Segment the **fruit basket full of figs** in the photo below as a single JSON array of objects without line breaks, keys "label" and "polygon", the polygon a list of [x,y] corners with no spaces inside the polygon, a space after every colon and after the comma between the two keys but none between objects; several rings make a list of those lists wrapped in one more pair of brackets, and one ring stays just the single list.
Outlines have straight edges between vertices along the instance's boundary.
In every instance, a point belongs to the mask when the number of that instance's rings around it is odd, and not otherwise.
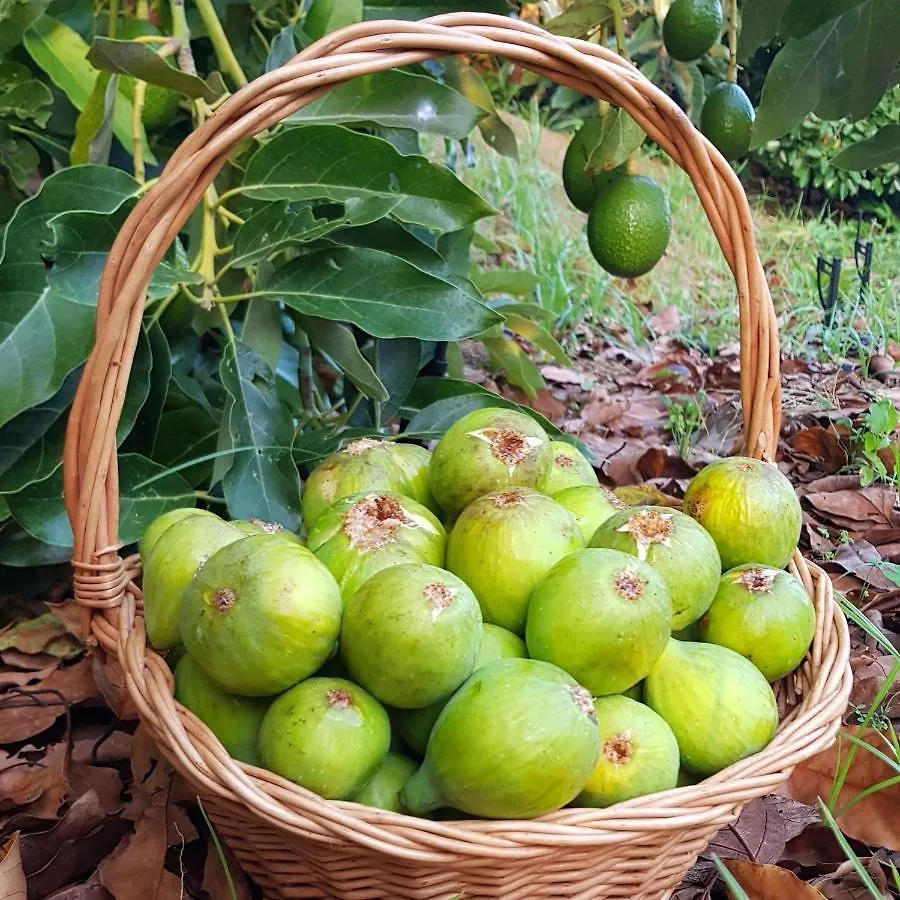
[{"label": "fruit basket full of figs", "polygon": [[[745,194],[730,167],[673,102],[605,47],[550,35],[526,22],[461,12],[421,22],[369,22],[336,32],[234,95],[183,144],[125,222],[107,262],[98,307],[97,338],[72,410],[65,453],[65,494],[75,537],[75,594],[95,644],[123,667],[130,696],[157,748],[200,797],[216,829],[269,898],[667,898],[718,829],[734,821],[747,801],[777,789],[798,763],[831,745],[849,696],[848,634],[827,576],[797,553],[802,519],[799,501],[774,461],[780,419],[779,356],[774,309],[757,252]],[[577,444],[551,438],[536,419],[516,409],[490,405],[462,416],[430,447],[388,435],[351,439],[309,473],[302,496],[302,535],[259,520],[229,521],[201,508],[170,509],[152,523],[131,555],[120,552],[115,433],[150,276],[234,147],[354,76],[450,54],[494,54],[624,109],[690,175],[735,279],[740,313],[745,454],[708,465],[689,483],[682,506],[628,506],[604,487]]]}]

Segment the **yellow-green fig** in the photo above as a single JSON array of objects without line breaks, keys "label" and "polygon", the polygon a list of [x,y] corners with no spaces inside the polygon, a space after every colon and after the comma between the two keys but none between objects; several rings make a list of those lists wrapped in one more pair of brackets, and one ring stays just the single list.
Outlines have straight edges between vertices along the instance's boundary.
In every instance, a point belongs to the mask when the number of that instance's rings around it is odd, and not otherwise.
[{"label": "yellow-green fig", "polygon": [[483,408],[472,411],[453,424],[442,437],[433,451],[429,474],[431,491],[438,504],[451,517],[457,516],[471,503],[485,494],[519,486],[534,488],[548,475],[552,460],[550,441],[543,429],[530,417],[515,410],[500,408]]},{"label": "yellow-green fig", "polygon": [[[422,708],[395,711],[396,726],[405,743],[420,756],[424,756],[428,739],[434,724],[447,702],[448,698]],[[510,631],[489,623],[483,623],[481,646],[475,666],[475,671],[490,662],[506,658],[527,658],[527,651],[524,641]]]},{"label": "yellow-green fig", "polygon": [[647,675],[665,649],[671,630],[671,601],[668,589],[660,574],[649,564],[620,551],[607,549],[588,549],[574,553],[558,562],[535,587],[528,607],[526,640],[529,656],[560,666],[596,696],[619,693],[631,687]]},{"label": "yellow-green fig", "polygon": [[275,699],[263,719],[258,744],[261,761],[266,768],[328,799],[347,799],[360,791],[379,769],[388,751],[390,742],[390,723],[384,708],[361,687],[343,679],[312,677],[298,684]]},{"label": "yellow-green fig", "polygon": [[152,521],[145,531],[139,543],[139,553],[145,561],[159,538],[169,527],[187,517],[197,515],[218,518],[214,513],[193,507],[180,507],[162,514]]},{"label": "yellow-green fig", "polygon": [[723,575],[713,603],[699,622],[699,639],[730,648],[753,662],[769,682],[775,681],[791,672],[801,663],[813,640],[816,624],[815,609],[806,591],[797,579],[783,570],[746,564],[730,570]]},{"label": "yellow-green fig", "polygon": [[181,637],[186,649],[214,681],[232,693],[255,697],[276,694],[317,671],[331,655],[340,630],[342,608],[339,587],[326,567],[307,548],[274,535],[262,534],[248,537],[220,549],[202,565],[184,592],[181,611]]},{"label": "yellow-green fig", "polygon": [[319,516],[340,499],[363,492],[393,492],[402,493],[409,476],[395,459],[390,442],[372,438],[362,438],[352,442],[344,449],[328,457],[314,469],[305,483],[301,503],[302,516],[306,530],[311,530]]},{"label": "yellow-green fig", "polygon": [[192,712],[212,731],[233,758],[252,765],[258,765],[257,740],[261,723],[270,702],[265,698],[246,697],[230,694],[217,685],[188,654],[184,654],[174,669],[175,699]]},{"label": "yellow-green fig", "polygon": [[152,544],[144,560],[142,589],[145,625],[150,642],[159,649],[172,648],[180,642],[179,622],[183,593],[197,571],[213,553],[222,547],[245,537],[244,533],[213,515],[200,514],[184,517],[165,528]]},{"label": "yellow-green fig", "polygon": [[346,603],[364,582],[381,569],[404,562],[423,562],[436,566],[444,565],[446,534],[439,520],[425,507],[408,497],[388,492],[370,492],[344,497],[319,516],[308,537],[308,546],[332,573],[341,587],[343,599]]},{"label": "yellow-green fig", "polygon": [[717,590],[721,569],[721,563],[715,542],[697,522],[685,514],[666,507],[640,507],[619,512],[603,522],[591,539],[590,546],[620,550],[650,563],[662,576],[671,594],[673,611],[672,629],[681,629],[698,619],[708,608]]},{"label": "yellow-green fig", "polygon": [[594,703],[599,732],[599,757],[593,773],[575,802],[575,806],[605,807],[648,794],[672,789],[676,786],[679,769],[679,747],[672,730],[662,718],[647,706],[623,696],[615,695],[595,699]]},{"label": "yellow-green fig", "polygon": [[393,458],[405,475],[405,479],[400,492],[421,504],[433,512],[438,512],[439,508],[432,495],[429,480],[429,471],[431,459],[431,451],[419,445],[399,442],[392,442],[390,448]]},{"label": "yellow-green fig", "polygon": [[581,790],[594,770],[599,750],[597,723],[590,694],[559,668],[531,659],[503,659],[486,665],[474,673],[448,702],[431,731],[424,763],[405,785],[400,798],[413,815],[448,806],[476,816],[500,819],[525,819],[548,813],[569,803]]},{"label": "yellow-green fig", "polygon": [[352,677],[382,703],[402,709],[421,708],[446,698],[461,685],[474,669],[482,639],[482,615],[475,596],[466,584],[450,573],[431,565],[420,563],[394,566],[380,571],[366,582],[346,604],[341,630],[340,651]]},{"label": "yellow-green fig", "polygon": [[402,754],[388,751],[379,769],[359,791],[348,798],[353,801],[369,806],[400,813],[406,811],[400,800],[400,794],[406,783],[418,767],[417,763]]},{"label": "yellow-green fig", "polygon": [[252,518],[248,520],[232,520],[230,524],[248,535],[259,534],[275,534],[286,540],[305,546],[305,543],[302,537],[286,529],[279,523],[269,522],[256,518]]},{"label": "yellow-green fig", "polygon": [[582,485],[566,488],[552,495],[553,499],[573,514],[582,531],[585,543],[589,543],[594,534],[603,523],[617,512],[626,509],[626,505],[610,490],[600,485],[592,486]]},{"label": "yellow-green fig", "polygon": [[691,480],[685,493],[684,510],[701,524],[712,537],[718,548],[723,568],[727,570],[740,565],[752,563],[782,569],[787,565],[797,547],[802,523],[802,513],[800,503],[788,479],[772,464],[745,457],[734,457],[712,463],[704,468]]},{"label": "yellow-green fig", "polygon": [[480,497],[465,509],[456,522],[449,536],[447,548],[447,567],[471,587],[479,601],[485,620],[519,634],[523,633],[529,597],[536,584],[557,561],[583,546],[582,533],[572,515],[551,498],[533,489],[518,487]]},{"label": "yellow-green fig", "polygon": [[573,445],[563,441],[551,441],[552,462],[547,474],[537,486],[540,491],[552,496],[565,489],[577,486],[597,486],[599,482],[594,468],[585,456]]},{"label": "yellow-green fig", "polygon": [[672,639],[644,682],[645,703],[667,722],[677,738],[683,768],[700,775],[711,775],[744,758],[763,749],[773,738],[778,722],[776,699],[767,680],[750,661],[730,649],[713,644],[683,642]]}]

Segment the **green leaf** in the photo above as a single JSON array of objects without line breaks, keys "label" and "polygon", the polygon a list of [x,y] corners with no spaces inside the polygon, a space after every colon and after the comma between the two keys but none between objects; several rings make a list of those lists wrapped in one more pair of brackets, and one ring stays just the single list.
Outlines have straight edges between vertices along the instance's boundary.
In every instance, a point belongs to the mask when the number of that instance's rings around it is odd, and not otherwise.
[{"label": "green leaf", "polygon": [[11,522],[4,525],[0,532],[0,564],[16,568],[40,567],[70,562],[72,553],[72,545],[62,547],[44,543],[36,539],[15,522]]},{"label": "green leaf", "polygon": [[[183,408],[165,411],[160,421],[159,435],[153,453],[153,459],[165,468],[174,468],[195,459],[200,459],[215,452],[219,425],[199,406],[189,406]],[[212,460],[206,460],[177,471],[190,484],[196,486],[206,482],[212,469]]]},{"label": "green leaf", "polygon": [[398,219],[439,232],[453,231],[495,212],[486,202],[462,183],[445,167],[431,163],[422,156],[402,156],[387,141],[334,125],[312,125],[284,131],[259,150],[250,160],[242,190],[251,197],[263,200],[329,199],[342,202],[355,198],[368,198],[382,202],[382,215],[392,212]]},{"label": "green leaf", "polygon": [[516,313],[507,310],[503,310],[505,317],[504,327],[523,337],[563,366],[572,367],[573,363],[562,347],[550,333],[537,323]]},{"label": "green leaf", "polygon": [[[126,544],[136,542],[153,519],[173,508],[194,505],[194,494],[190,486],[181,476],[138,454],[125,454],[119,457],[120,508],[119,537]],[[7,498],[12,515],[27,532],[39,541],[59,547],[72,547],[73,539],[62,496],[62,471],[58,470],[53,476],[35,484]]]},{"label": "green leaf", "polygon": [[474,272],[471,280],[483,294],[503,293],[515,296],[533,296],[534,292],[540,283],[540,279],[530,271],[506,269],[501,268]]},{"label": "green leaf", "polygon": [[49,4],[49,0],[0,0],[0,54],[13,49],[21,40],[22,36],[27,29],[43,15]]},{"label": "green leaf", "polygon": [[266,299],[259,299],[248,302],[240,332],[241,343],[261,356],[270,368],[275,369],[281,356],[284,340],[281,317],[281,311],[279,305]]},{"label": "green leaf", "polygon": [[816,0],[815,4],[807,0],[789,0],[787,7],[782,17],[779,30],[782,37],[789,39],[804,37],[832,19],[842,15],[849,10],[859,5],[864,0]]},{"label": "green leaf", "polygon": [[486,112],[456,90],[431,78],[398,70],[392,70],[355,78],[291,115],[285,124],[375,124],[389,128],[408,129],[460,139],[467,136]]},{"label": "green leaf", "polygon": [[830,120],[849,118],[850,114],[850,101],[851,87],[849,79],[845,72],[841,71],[834,80],[823,84],[819,100],[814,110],[814,114],[820,118]]},{"label": "green leaf", "polygon": [[637,123],[623,109],[613,108],[605,115],[599,137],[589,154],[586,169],[593,172],[608,171],[624,163],[628,156],[640,147],[646,135]]},{"label": "green leaf", "polygon": [[494,369],[504,372],[508,381],[521,388],[531,400],[535,399],[538,391],[546,387],[545,382],[534,364],[522,348],[516,341],[501,335],[496,337],[482,338],[482,342],[487,350]]},{"label": "green leaf", "polygon": [[0,303],[4,311],[0,327],[0,426],[21,412],[49,398],[59,390],[67,374],[84,361],[92,343],[97,284],[90,293],[65,296],[49,286],[43,254],[47,253],[46,242],[54,236],[47,224],[62,213],[79,208],[110,216],[129,198],[136,194],[137,186],[133,179],[119,170],[103,167],[85,166],[63,170],[48,177],[37,194],[18,207],[0,239]]},{"label": "green leaf", "polygon": [[[85,109],[99,73],[87,60],[88,46],[79,34],[63,23],[45,14],[25,32],[23,42],[26,49],[35,62],[65,94],[79,112]],[[120,95],[116,100],[113,122],[113,132],[128,152],[133,154],[132,121],[132,104],[126,97]],[[149,146],[142,125],[141,138],[146,162],[154,165],[157,161]]]},{"label": "green leaf", "polygon": [[671,75],[687,104],[690,117],[695,124],[699,122],[700,115],[706,96],[705,82],[701,71],[696,63],[684,63],[672,59]]},{"label": "green leaf", "polygon": [[[454,12],[471,12],[474,0],[413,0],[365,0],[363,19],[369,21],[384,19],[417,20],[436,15]],[[477,11],[501,14],[510,12],[506,0],[478,0]]]},{"label": "green leaf", "polygon": [[582,38],[590,34],[601,26],[612,22],[613,16],[609,0],[574,0],[562,14],[551,19],[544,26],[552,33],[571,37]]},{"label": "green leaf", "polygon": [[338,321],[352,322],[376,337],[416,337],[426,340],[452,340],[475,335],[501,321],[501,317],[454,286],[419,269],[404,260],[381,251],[351,248],[341,248],[319,252],[290,262],[276,271],[260,293],[279,299],[298,312]]},{"label": "green leaf", "polygon": [[739,39],[739,59],[743,62],[748,61],[759,47],[773,43],[779,33],[781,21],[791,0],[744,0],[741,13],[741,29]]},{"label": "green leaf", "polygon": [[265,62],[265,72],[267,73],[286,64],[296,55],[297,51],[295,39],[294,25],[290,24],[284,27],[275,37],[272,41],[270,49]]},{"label": "green leaf", "polygon": [[823,91],[823,86],[836,77],[839,65],[839,50],[843,34],[839,18],[824,25],[806,37],[786,43],[773,60],[764,83],[761,101],[754,124],[753,145],[759,146],[784,134],[797,126],[818,103]]},{"label": "green leaf", "polygon": [[169,343],[159,323],[154,323],[146,332],[151,354],[151,366],[149,374],[149,393],[137,417],[129,435],[122,443],[123,452],[136,451],[140,449],[154,448],[160,429],[160,424],[169,390],[172,368]]},{"label": "green leaf", "polygon": [[193,99],[202,99],[209,103],[215,102],[220,95],[200,78],[169,65],[165,59],[147,45],[134,41],[115,40],[103,37],[94,37],[86,58],[96,69],[119,75],[131,76],[152,84],[167,88]]},{"label": "green leaf", "polygon": [[505,316],[509,313],[517,313],[532,320],[540,319],[552,324],[556,319],[556,315],[550,310],[533,303],[526,303],[518,302],[508,297],[496,297],[486,301],[488,306],[498,311]]},{"label": "green leaf", "polygon": [[313,316],[297,315],[298,321],[314,346],[329,356],[351,382],[368,398],[383,402],[389,398],[388,391],[378,378],[370,363],[362,354],[351,329],[342,324]]},{"label": "green leaf", "polygon": [[70,151],[71,165],[96,164],[104,165],[108,163],[112,140],[112,121],[118,89],[118,77],[103,71],[97,78],[88,100],[75,125],[75,138]]},{"label": "green leaf", "polygon": [[379,377],[386,388],[390,398],[384,403],[376,405],[373,423],[380,428],[398,411],[416,380],[423,363],[423,343],[415,339],[402,338],[393,340],[378,338],[373,341],[367,352]]},{"label": "green leaf", "polygon": [[274,374],[260,356],[239,342],[228,342],[219,368],[221,380],[231,400],[227,428],[230,449],[249,447],[254,449],[234,453],[232,463],[223,479],[223,489],[230,513],[236,518],[258,518],[279,524],[292,531],[300,530],[300,479],[292,457],[293,427],[290,412],[281,402],[276,392]]},{"label": "green leaf", "polygon": [[900,162],[900,124],[891,123],[883,127],[872,137],[855,143],[845,148],[832,159],[832,164],[839,168],[859,170],[871,170],[891,163]]},{"label": "green leaf", "polygon": [[898,9],[896,0],[867,0],[860,8],[858,21],[856,27],[844,43],[842,56],[844,69],[850,81],[850,108],[853,119],[861,119],[872,112],[891,82],[895,66],[900,62],[900,41],[898,37]]},{"label": "green leaf", "polygon": [[44,127],[50,115],[50,110],[44,108],[52,105],[53,97],[49,88],[44,84],[33,77],[27,67],[11,62],[0,62],[0,118],[15,118],[21,121],[33,121],[37,126]]},{"label": "green leaf", "polygon": [[363,0],[312,0],[312,4],[309,8],[302,22],[304,32],[313,40],[317,40],[329,33],[338,29],[361,21],[363,13]]},{"label": "green leaf", "polygon": [[377,198],[362,200],[347,200],[339,216],[328,218],[321,213],[321,208],[309,202],[285,201],[265,204],[240,226],[235,235],[233,252],[230,258],[231,267],[244,268],[267,258],[295,244],[317,240],[337,229],[369,222],[380,219],[383,214],[383,202]]},{"label": "green leaf", "polygon": [[[398,223],[388,219],[381,219],[365,225],[343,229],[328,236],[329,242],[344,246],[365,248],[382,251],[398,256],[422,270],[447,280],[452,280],[447,264],[438,252]],[[471,290],[472,294],[477,297],[477,291]]]},{"label": "green leaf", "polygon": [[119,446],[130,433],[144,404],[149,397],[153,355],[149,339],[145,330],[141,329],[136,347],[135,354],[128,380],[122,411],[116,430],[116,441]]},{"label": "green leaf", "polygon": [[0,121],[0,168],[7,171],[10,179],[15,186],[24,191],[27,186],[32,173],[38,166],[40,161],[38,153],[32,144],[13,135],[6,123]]}]

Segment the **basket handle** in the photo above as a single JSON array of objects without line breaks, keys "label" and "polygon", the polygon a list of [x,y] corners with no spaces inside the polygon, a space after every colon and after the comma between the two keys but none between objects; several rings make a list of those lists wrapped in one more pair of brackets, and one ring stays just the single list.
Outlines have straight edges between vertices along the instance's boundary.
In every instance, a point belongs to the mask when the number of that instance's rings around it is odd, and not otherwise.
[{"label": "basket handle", "polygon": [[603,46],[553,35],[529,23],[490,14],[454,13],[419,22],[397,21],[367,22],[340,30],[311,45],[283,67],[262,76],[230,97],[171,157],[157,183],[141,199],[120,230],[106,262],[97,305],[96,340],[81,379],[68,422],[64,455],[64,486],[67,510],[74,534],[75,599],[84,608],[86,626],[93,610],[111,610],[106,623],[95,622],[94,632],[105,644],[114,645],[118,606],[126,592],[136,593],[129,568],[118,554],[119,501],[115,435],[140,329],[150,276],[236,145],[272,126],[340,84],[357,76],[410,65],[448,54],[484,54],[504,57],[556,82],[624,108],[689,175],[735,279],[740,313],[741,393],[746,454],[773,459],[780,425],[780,372],[776,315],[756,247],[748,202],[738,178],[720,153],[696,130],[682,110],[630,64]]}]

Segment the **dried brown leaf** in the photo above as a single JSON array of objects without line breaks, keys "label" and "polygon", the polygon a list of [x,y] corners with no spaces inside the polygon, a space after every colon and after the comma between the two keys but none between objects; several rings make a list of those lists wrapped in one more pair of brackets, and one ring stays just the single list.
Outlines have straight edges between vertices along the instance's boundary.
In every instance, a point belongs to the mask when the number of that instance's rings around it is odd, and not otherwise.
[{"label": "dried brown leaf", "polygon": [[648,326],[658,335],[663,335],[675,333],[679,331],[681,327],[681,314],[679,308],[673,305],[668,305],[648,319]]},{"label": "dried brown leaf", "polygon": [[47,748],[42,757],[34,759],[39,753],[32,747],[25,747],[14,756],[0,750],[0,811],[33,802],[46,793],[57,799],[56,804],[57,809],[68,789],[66,774],[67,764],[67,747],[63,741]]},{"label": "dried brown leaf", "polygon": [[[893,668],[894,660],[891,656],[884,655],[873,658],[867,656],[850,660],[853,671],[853,685],[849,702],[854,705],[869,707]],[[892,690],[888,695],[888,704],[892,694],[900,690],[900,685],[896,679]]]},{"label": "dried brown leaf", "polygon": [[821,426],[814,426],[797,432],[789,438],[789,443],[794,451],[817,462],[823,471],[830,474],[836,472],[848,462],[848,455],[841,443],[840,437],[834,428],[825,428]]},{"label": "dried brown leaf", "polygon": [[47,897],[46,900],[113,900],[112,895],[99,883],[92,884],[87,883],[78,885],[69,886],[55,892]]},{"label": "dried brown leaf", "polygon": [[24,671],[39,671],[45,669],[50,669],[60,664],[60,658],[45,653],[29,654],[13,649],[0,651],[0,661],[7,666]]},{"label": "dried brown leaf", "polygon": [[67,630],[64,623],[52,613],[48,612],[41,616],[12,623],[0,632],[0,650],[14,649],[27,654],[45,653],[60,658],[70,658],[82,652],[83,647]]},{"label": "dried brown leaf", "polygon": [[73,761],[93,764],[122,761],[130,758],[132,750],[133,736],[128,732],[117,728],[113,730],[99,725],[90,725],[79,729],[74,736],[72,757]]},{"label": "dried brown leaf", "polygon": [[586,375],[574,369],[553,365],[545,365],[540,367],[540,374],[547,380],[559,384],[563,384],[582,385],[586,380]]},{"label": "dried brown leaf", "polygon": [[0,846],[0,900],[26,900],[27,890],[24,870],[22,866],[20,852],[19,833],[15,833],[4,845]]},{"label": "dried brown leaf", "polygon": [[859,540],[848,543],[840,545],[833,559],[829,562],[858,577],[867,585],[878,591],[887,591],[897,587],[883,573],[879,566],[883,559],[878,550],[869,542],[865,540]]},{"label": "dried brown leaf", "polygon": [[792,872],[774,865],[762,864],[740,860],[729,860],[724,863],[736,880],[752,900],[809,900],[823,900],[823,895],[813,887],[803,882]]},{"label": "dried brown leaf", "polygon": [[106,703],[119,719],[132,719],[137,717],[136,709],[127,692],[124,673],[117,660],[100,652],[91,653],[92,672],[95,683]]},{"label": "dried brown leaf", "polygon": [[[845,813],[836,818],[844,834],[868,844],[900,851],[900,817],[896,814],[900,806],[900,784],[878,790],[856,803]],[[786,793],[803,803],[816,804],[819,798],[828,799],[839,767],[846,758],[852,744],[845,740],[839,740],[829,749],[798,765],[786,786]],[[846,804],[864,790],[896,776],[896,771],[865,749],[858,746],[836,806],[837,813]],[[885,749],[884,738],[876,731],[868,730],[862,735],[859,728],[852,730],[855,735],[884,753]]]},{"label": "dried brown leaf", "polygon": [[872,486],[856,490],[837,490],[830,492],[807,493],[806,498],[819,512],[826,514],[836,523],[844,527],[853,528],[885,527],[892,528],[900,526],[900,514],[895,509],[897,493],[889,488]]},{"label": "dried brown leaf", "polygon": [[235,900],[250,900],[251,894],[248,881],[236,859],[226,845],[222,845],[224,864],[213,841],[209,839],[204,867],[202,889],[212,898],[224,898],[232,896],[224,866],[226,865],[233,884]]},{"label": "dried brown leaf", "polygon": [[891,896],[887,878],[878,859],[874,856],[861,860],[875,885],[881,892],[880,896],[874,895],[858,875],[852,862],[845,859],[835,871],[813,881],[820,893],[829,900],[890,900]]},{"label": "dried brown leaf", "polygon": [[837,864],[845,859],[844,853],[830,828],[824,825],[811,825],[789,841],[779,862],[792,862],[805,867],[818,867],[825,865]]},{"label": "dried brown leaf", "polygon": [[93,766],[78,762],[72,762],[70,768],[70,781],[76,794],[80,794],[84,792],[93,792],[97,797],[103,809],[107,815],[112,815],[121,811],[123,806],[122,797],[123,786],[121,776],[116,768],[101,766]]},{"label": "dried brown leaf", "polygon": [[21,688],[38,683],[47,677],[58,666],[59,662],[57,659],[52,665],[41,669],[21,671],[10,668],[0,672],[0,688],[17,687]]}]

